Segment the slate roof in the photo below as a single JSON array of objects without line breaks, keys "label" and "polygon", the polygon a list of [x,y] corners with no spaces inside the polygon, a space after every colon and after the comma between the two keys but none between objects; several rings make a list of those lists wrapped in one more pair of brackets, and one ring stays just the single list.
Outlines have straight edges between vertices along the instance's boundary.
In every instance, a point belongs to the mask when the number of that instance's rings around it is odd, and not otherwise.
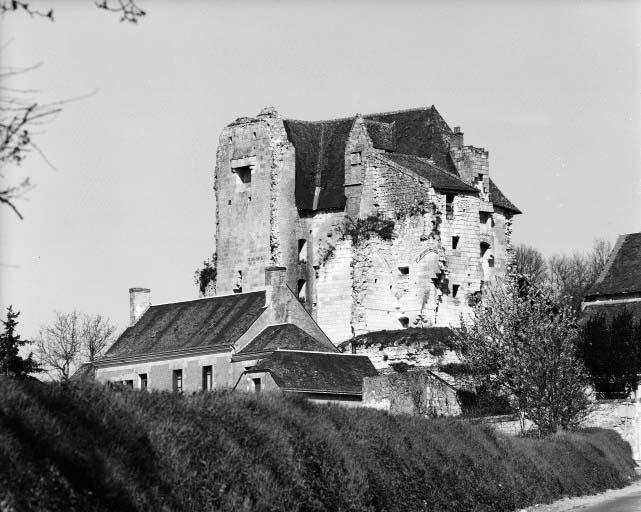
[{"label": "slate roof", "polygon": [[590,319],[598,314],[603,314],[607,322],[611,322],[612,318],[626,311],[630,312],[632,315],[634,324],[641,321],[641,301],[636,302],[620,303],[602,303],[586,306],[582,313],[580,321],[581,324],[585,324]]},{"label": "slate roof", "polygon": [[382,149],[390,151],[394,151],[396,148],[395,123],[386,123],[365,119],[364,122],[368,135],[372,141],[374,148],[378,149]]},{"label": "slate roof", "polygon": [[479,190],[469,185],[453,174],[437,167],[426,159],[412,155],[396,153],[388,153],[381,157],[390,160],[398,165],[413,171],[429,180],[434,188],[438,190],[464,192],[478,194]]},{"label": "slate roof", "polygon": [[495,205],[501,207],[514,213],[518,214],[522,213],[501,191],[490,177],[489,184],[489,191],[490,201]]},{"label": "slate roof", "polygon": [[265,290],[248,293],[206,298],[182,302],[151,306],[139,319],[135,325],[127,328],[107,352],[105,358],[134,356],[201,348],[212,348],[232,345],[265,310]]},{"label": "slate roof", "polygon": [[237,356],[259,353],[263,353],[280,349],[329,352],[337,352],[335,346],[329,341],[322,341],[315,338],[295,325],[290,323],[268,326],[262,331],[247,345],[243,349],[236,353]]},{"label": "slate roof", "polygon": [[415,345],[441,346],[445,348],[450,348],[453,335],[453,331],[448,327],[428,327],[426,328],[411,328],[395,330],[389,330],[375,331],[357,336],[344,342],[339,345],[339,350],[347,349],[350,345],[368,347],[373,345],[382,346]]},{"label": "slate roof", "polygon": [[595,296],[641,292],[641,233],[632,233],[619,236],[612,252],[603,271],[594,284],[587,292],[586,297]]},{"label": "slate roof", "polygon": [[269,371],[276,384],[282,389],[293,391],[323,393],[350,394],[362,394],[362,381],[364,377],[376,376],[378,373],[367,356],[360,356],[332,353],[293,351],[276,351],[258,362],[249,372]]}]

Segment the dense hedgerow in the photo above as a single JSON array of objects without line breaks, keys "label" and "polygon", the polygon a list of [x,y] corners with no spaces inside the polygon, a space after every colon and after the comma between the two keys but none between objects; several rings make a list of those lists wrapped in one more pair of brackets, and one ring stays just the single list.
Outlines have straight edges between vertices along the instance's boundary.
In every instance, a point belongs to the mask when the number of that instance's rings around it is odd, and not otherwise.
[{"label": "dense hedgerow", "polygon": [[561,496],[584,494],[625,485],[634,474],[630,448],[615,432],[595,429],[557,435],[546,440],[504,437],[487,428],[452,419],[427,420],[422,418],[389,415],[375,410],[315,405],[304,400],[276,394],[260,396],[219,392],[187,396],[108,389],[94,383],[48,384],[0,379],[0,510],[94,511],[177,510],[363,511],[367,510],[510,511],[537,502],[547,502]]}]

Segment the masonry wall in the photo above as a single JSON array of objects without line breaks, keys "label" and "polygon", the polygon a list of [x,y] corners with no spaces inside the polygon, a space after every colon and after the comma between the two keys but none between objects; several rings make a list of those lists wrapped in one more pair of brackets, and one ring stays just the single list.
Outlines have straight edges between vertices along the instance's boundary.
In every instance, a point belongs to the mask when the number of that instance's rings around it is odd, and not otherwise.
[{"label": "masonry wall", "polygon": [[363,386],[363,405],[369,407],[388,411],[393,414],[408,414],[430,416],[457,416],[461,414],[461,409],[456,396],[456,390],[427,371],[414,370],[403,373],[396,373],[364,378]]},{"label": "masonry wall", "polygon": [[140,374],[146,374],[148,379],[148,389],[152,390],[171,391],[173,387],[173,371],[181,369],[183,373],[183,393],[202,391],[203,366],[212,366],[213,375],[212,376],[213,384],[216,389],[233,387],[244,370],[241,364],[231,364],[231,352],[219,353],[169,359],[158,361],[130,364],[114,367],[98,368],[96,374],[96,380],[100,382],[116,382],[132,380],[136,389],[140,389]]},{"label": "masonry wall", "polygon": [[454,351],[450,350],[439,351],[428,348],[425,344],[421,345],[415,344],[403,344],[383,346],[379,344],[375,344],[367,346],[355,346],[351,348],[351,353],[361,355],[367,355],[375,367],[378,371],[387,370],[393,365],[403,363],[411,366],[429,368],[436,368],[442,365],[453,363],[460,363],[460,360]]}]

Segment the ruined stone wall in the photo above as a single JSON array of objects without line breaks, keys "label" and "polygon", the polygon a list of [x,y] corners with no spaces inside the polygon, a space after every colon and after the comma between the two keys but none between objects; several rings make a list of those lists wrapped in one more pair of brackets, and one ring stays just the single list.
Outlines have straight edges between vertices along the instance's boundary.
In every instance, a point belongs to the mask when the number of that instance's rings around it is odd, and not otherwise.
[{"label": "ruined stone wall", "polygon": [[641,460],[641,403],[637,401],[627,400],[603,400],[595,403],[593,410],[583,423],[584,427],[596,427],[612,429],[619,433],[623,439],[629,443],[632,449],[633,458],[637,460]]},{"label": "ruined stone wall", "polygon": [[[255,118],[241,118],[223,129],[219,141],[215,174],[215,188],[217,211],[216,240],[217,262],[216,294],[231,293],[241,288],[244,292],[264,288],[264,268],[271,264],[285,265],[292,260],[295,249],[292,242],[294,236],[297,214],[294,202],[294,149],[287,139],[283,123],[273,109],[266,109]],[[291,284],[295,279],[295,268],[289,277]]]},{"label": "ruined stone wall", "polygon": [[455,389],[427,370],[415,370],[402,373],[388,374],[365,378],[363,382],[363,405],[370,407],[388,411],[393,414],[408,414],[428,416],[457,416],[461,414],[461,409],[457,399]]},{"label": "ruined stone wall", "polygon": [[407,344],[384,346],[377,344],[366,346],[356,346],[352,347],[351,352],[359,355],[367,355],[377,370],[384,371],[390,369],[392,365],[403,363],[410,366],[429,368],[437,368],[442,365],[453,363],[460,363],[460,360],[454,351],[450,350],[435,350],[425,345]]}]

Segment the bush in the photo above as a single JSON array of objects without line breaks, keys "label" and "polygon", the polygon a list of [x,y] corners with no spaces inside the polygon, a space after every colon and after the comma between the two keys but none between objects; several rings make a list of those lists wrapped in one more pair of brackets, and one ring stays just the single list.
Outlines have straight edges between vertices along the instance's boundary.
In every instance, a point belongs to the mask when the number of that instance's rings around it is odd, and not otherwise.
[{"label": "bush", "polygon": [[600,430],[556,435],[544,440],[505,437],[486,427],[471,425],[462,420],[392,416],[376,410],[313,404],[303,399],[279,394],[254,395],[220,392],[183,396],[167,393],[114,390],[92,383],[48,384],[0,379],[0,502],[8,510],[86,511],[207,510],[244,511],[369,511],[374,510],[509,511],[537,502],[547,502],[561,496],[591,493],[625,485],[634,474],[630,448],[615,432]]}]

